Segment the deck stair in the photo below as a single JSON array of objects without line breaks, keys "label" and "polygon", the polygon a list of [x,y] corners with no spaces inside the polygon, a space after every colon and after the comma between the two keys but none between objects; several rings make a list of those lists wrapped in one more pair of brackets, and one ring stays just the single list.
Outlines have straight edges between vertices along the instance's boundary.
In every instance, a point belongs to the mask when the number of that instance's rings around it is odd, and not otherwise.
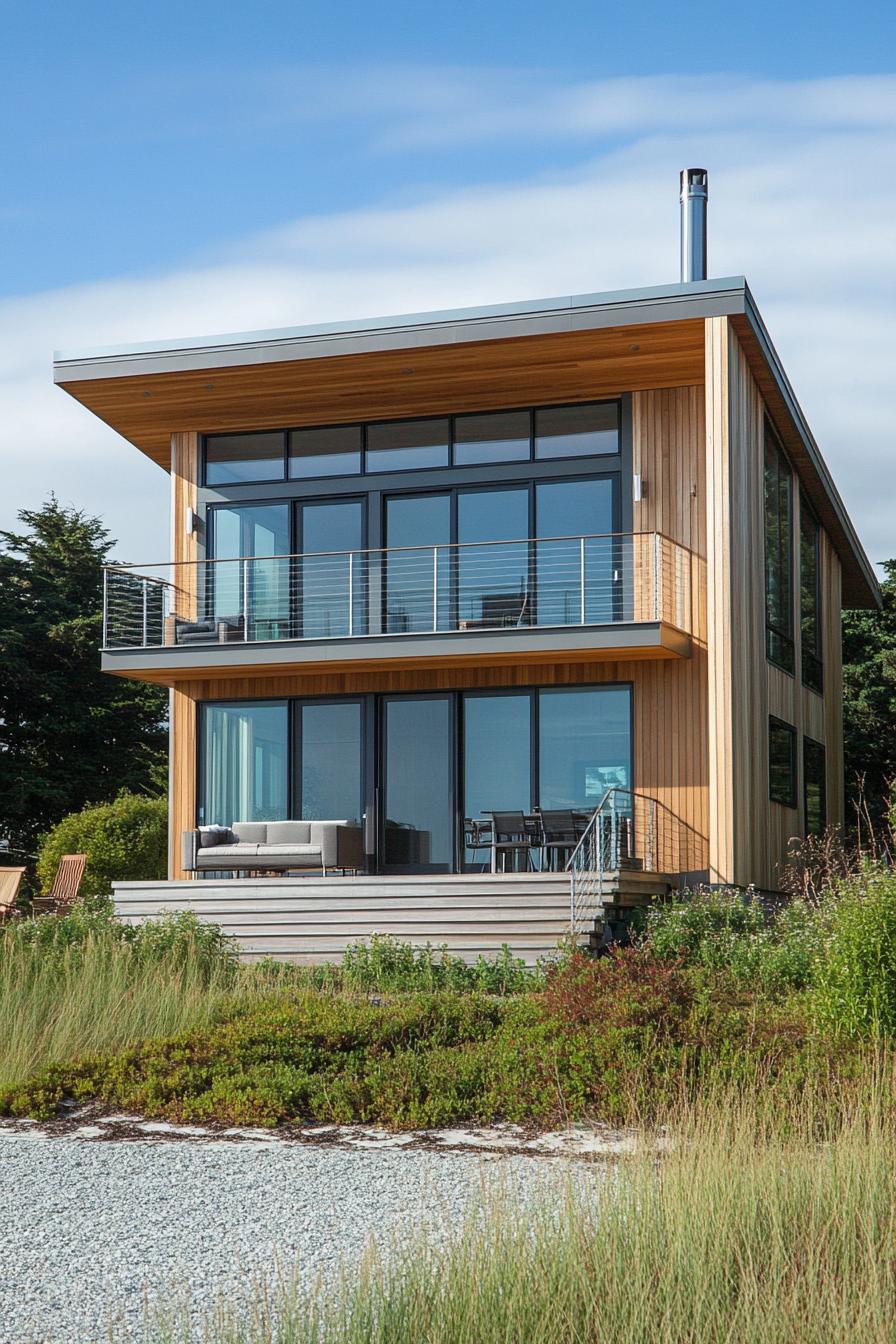
[{"label": "deck stair", "polygon": [[[242,957],[249,961],[268,957],[303,964],[338,961],[348,945],[379,932],[418,945],[444,946],[470,963],[480,955],[493,957],[505,944],[529,965],[553,955],[570,930],[570,874],[547,873],[265,878],[114,883],[112,892],[117,915],[131,925],[169,912],[192,911],[203,921],[219,925],[225,935],[237,942]],[[621,909],[645,902],[664,891],[667,883],[633,865],[605,875],[604,891],[608,903]],[[603,911],[597,911],[579,939],[586,946],[599,939],[603,928]]]}]

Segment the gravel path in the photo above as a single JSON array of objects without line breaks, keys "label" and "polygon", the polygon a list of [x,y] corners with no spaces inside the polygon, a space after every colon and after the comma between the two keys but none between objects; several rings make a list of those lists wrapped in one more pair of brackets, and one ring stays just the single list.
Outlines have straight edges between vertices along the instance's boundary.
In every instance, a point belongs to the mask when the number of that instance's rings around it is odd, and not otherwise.
[{"label": "gravel path", "polygon": [[[275,1263],[289,1273],[297,1260],[303,1283],[335,1269],[340,1259],[356,1260],[374,1234],[381,1245],[412,1235],[423,1226],[437,1230],[458,1225],[469,1208],[508,1179],[522,1196],[566,1177],[566,1163],[544,1158],[399,1150],[371,1152],[286,1144],[263,1148],[236,1143],[89,1141],[20,1136],[3,1140],[0,1150],[0,1344],[108,1344],[110,1338],[144,1340],[145,1302],[188,1297],[196,1315],[224,1293],[233,1300],[246,1292],[250,1276],[276,1277]],[[109,1335],[110,1314],[119,1328]]]}]

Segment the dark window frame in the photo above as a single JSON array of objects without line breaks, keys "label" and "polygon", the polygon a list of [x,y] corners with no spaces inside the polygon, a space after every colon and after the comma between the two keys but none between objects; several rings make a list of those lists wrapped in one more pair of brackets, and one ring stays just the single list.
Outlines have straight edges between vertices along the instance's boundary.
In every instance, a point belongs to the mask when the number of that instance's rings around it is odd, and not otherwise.
[{"label": "dark window frame", "polygon": [[[767,416],[764,422],[763,492],[766,652],[767,660],[792,677],[795,673],[795,649],[794,496],[792,467]],[[775,498],[774,502],[777,536],[771,536],[769,527],[770,507],[769,475],[773,466],[775,474],[774,482]],[[772,612],[772,578],[773,564],[780,570],[779,589],[779,610]],[[786,484],[786,516],[782,518],[780,509],[781,489]]]},{"label": "dark window frame", "polygon": [[[821,526],[804,493],[800,490],[800,537],[799,544],[800,572],[799,579],[801,671],[802,684],[819,695],[824,694],[823,639],[823,598],[821,578]],[[804,560],[804,542],[806,542],[807,523],[812,532],[811,545],[814,551],[814,583],[810,594],[805,585]],[[808,604],[813,607],[811,617],[814,628],[814,647],[808,642],[805,626]]]},{"label": "dark window frame", "polygon": [[[375,479],[398,473],[461,470],[507,464],[489,463],[455,463],[455,420],[472,415],[523,413],[529,416],[529,454],[527,458],[512,459],[515,463],[578,462],[621,457],[625,428],[625,407],[622,395],[608,398],[592,398],[578,402],[567,400],[509,407],[490,407],[443,415],[432,413],[422,415],[308,425],[300,425],[205,434],[201,436],[201,477],[203,488],[214,489],[302,482],[307,481],[345,480],[357,476]],[[617,449],[615,453],[574,454],[542,459],[535,457],[535,412],[544,409],[560,410],[599,405],[615,405],[617,409]],[[367,440],[369,427],[391,424],[408,424],[441,419],[448,420],[448,463],[426,467],[403,467],[397,466],[369,471],[367,465]],[[206,447],[208,439],[236,438],[246,434],[280,434],[283,441],[282,453],[283,467],[281,477],[242,480],[237,482],[208,483]],[[310,429],[319,430],[356,427],[361,430],[361,473],[339,473],[308,478],[291,476],[289,470],[289,441],[292,433]]]},{"label": "dark window frame", "polygon": [[[793,809],[798,807],[798,791],[797,732],[794,726],[770,714],[768,724],[768,795],[771,802]],[[788,797],[775,795],[772,771],[772,760],[771,741],[773,732],[783,732],[787,734],[790,745],[790,777],[791,789]]]},{"label": "dark window frame", "polygon": [[[804,735],[803,740],[803,810],[804,832],[806,836],[824,834],[827,827],[827,758],[825,745],[816,740]],[[809,806],[808,797],[810,781],[810,756],[815,753],[815,764],[820,763],[821,768],[820,777],[817,781],[820,793],[821,826],[817,829],[809,830]]]},{"label": "dark window frame", "polygon": [[466,696],[487,697],[510,695],[528,695],[530,704],[530,774],[532,807],[540,805],[539,696],[544,691],[602,690],[621,689],[628,691],[628,721],[630,790],[635,791],[639,785],[634,772],[638,758],[635,713],[635,682],[621,679],[604,682],[587,682],[558,685],[535,683],[518,687],[470,688],[455,687],[442,692],[364,692],[346,695],[251,697],[240,696],[197,701],[197,726],[194,749],[194,777],[196,781],[195,824],[200,826],[199,814],[205,802],[205,755],[206,709],[219,706],[264,705],[287,705],[287,819],[295,819],[301,810],[299,766],[300,722],[301,706],[311,704],[361,703],[362,782],[365,794],[361,824],[367,834],[366,809],[376,805],[375,798],[382,790],[382,723],[386,698],[435,698],[447,695],[452,703],[452,764],[455,823],[454,872],[464,872],[463,820],[465,815],[464,782],[464,707]]}]

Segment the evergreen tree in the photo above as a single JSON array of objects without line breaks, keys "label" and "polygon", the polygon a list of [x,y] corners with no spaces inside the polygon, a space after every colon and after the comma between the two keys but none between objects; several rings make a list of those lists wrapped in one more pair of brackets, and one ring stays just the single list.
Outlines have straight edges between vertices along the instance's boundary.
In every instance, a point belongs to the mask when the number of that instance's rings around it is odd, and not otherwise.
[{"label": "evergreen tree", "polygon": [[881,611],[848,611],[843,617],[844,735],[847,803],[856,798],[861,786],[874,822],[880,824],[886,812],[888,791],[896,780],[896,559],[883,565],[886,575],[882,585],[883,607]]},{"label": "evergreen tree", "polygon": [[67,814],[88,804],[112,800],[122,788],[158,794],[162,790],[167,694],[159,687],[101,673],[102,567],[114,543],[99,519],[61,506],[52,495],[40,511],[20,511],[21,533],[0,532],[0,838],[33,854],[39,836]]}]

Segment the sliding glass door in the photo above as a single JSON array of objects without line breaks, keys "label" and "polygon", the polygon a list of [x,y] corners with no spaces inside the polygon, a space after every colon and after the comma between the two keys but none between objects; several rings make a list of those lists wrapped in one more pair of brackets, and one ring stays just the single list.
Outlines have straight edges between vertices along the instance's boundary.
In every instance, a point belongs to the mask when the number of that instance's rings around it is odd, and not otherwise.
[{"label": "sliding glass door", "polygon": [[287,639],[290,632],[290,527],[288,503],[216,507],[209,512],[212,523],[211,550],[214,561],[207,566],[206,611],[227,634],[240,632],[248,606],[248,639],[253,640]]},{"label": "sliding glass door", "polygon": [[488,811],[530,811],[534,808],[593,810],[611,787],[632,788],[632,688],[627,685],[598,685],[206,704],[201,709],[199,822],[228,825],[240,820],[321,819],[367,819],[371,862],[381,871],[395,873],[447,872],[484,865],[488,856],[463,851],[463,817],[479,819]]},{"label": "sliding glass door", "polygon": [[367,634],[367,597],[364,501],[356,498],[343,500],[312,500],[297,505],[297,552],[295,581],[298,634],[304,638],[323,638]]},{"label": "sliding glass door", "polygon": [[386,697],[382,706],[382,811],[380,828],[381,868],[389,872],[452,872],[455,859],[456,811],[454,800],[454,767],[455,745],[453,696]]}]

